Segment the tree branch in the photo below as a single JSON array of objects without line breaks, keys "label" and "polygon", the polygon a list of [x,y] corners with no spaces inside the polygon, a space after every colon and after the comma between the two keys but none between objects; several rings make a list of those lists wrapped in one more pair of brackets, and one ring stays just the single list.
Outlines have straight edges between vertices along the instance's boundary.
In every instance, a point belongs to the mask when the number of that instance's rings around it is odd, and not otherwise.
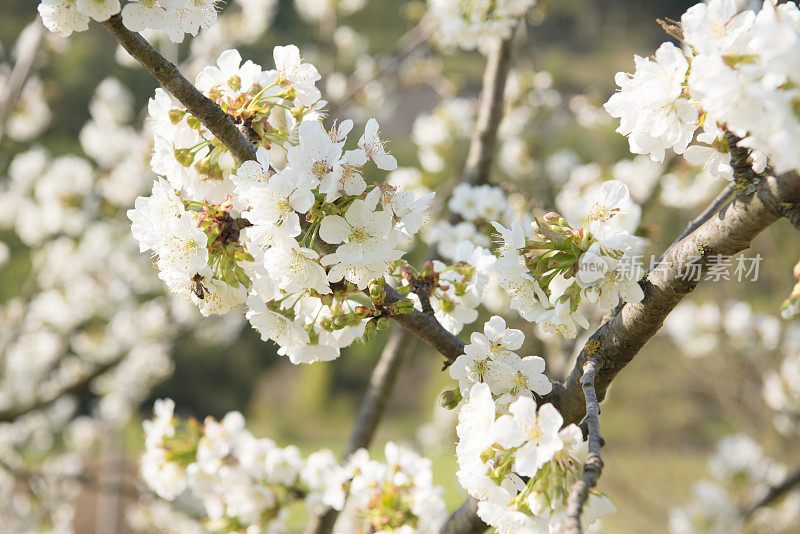
[{"label": "tree branch", "polygon": [[448,519],[439,531],[439,534],[479,534],[485,531],[488,527],[480,518],[477,513],[478,506],[478,502],[474,497],[469,497]]},{"label": "tree branch", "polygon": [[655,262],[653,267],[661,263],[666,255],[676,245],[685,238],[696,230],[724,206],[730,199],[734,192],[735,187],[735,183],[730,183],[711,203],[701,214],[688,223],[681,235],[675,240]]},{"label": "tree branch", "polygon": [[462,178],[462,183],[475,184],[487,183],[494,156],[498,128],[503,116],[504,95],[507,78],[511,62],[513,34],[507,39],[497,39],[492,43],[483,77],[481,94],[476,125],[473,132]]},{"label": "tree branch", "polygon": [[[731,256],[748,248],[757,235],[784,215],[786,206],[800,202],[800,174],[788,173],[778,177],[767,176],[760,179],[752,194],[735,199],[714,216],[711,207],[706,211],[712,213],[710,218],[665,253],[663,261],[641,282],[644,292],[643,301],[633,304],[625,304],[613,318],[603,324],[587,341],[565,383],[553,382],[553,391],[544,398],[544,402],[550,402],[561,412],[565,424],[579,424],[586,414],[586,402],[581,381],[584,366],[591,356],[597,357],[597,372],[595,389],[599,403],[603,400],[608,387],[617,374],[635,357],[644,345],[661,327],[666,317],[684,297],[696,287],[698,281],[685,279],[683,269],[691,263],[700,265],[699,278],[705,271],[707,258],[712,255]],[[463,518],[454,516],[473,513],[472,508],[466,503],[454,513],[449,524],[457,520],[459,525],[472,524],[476,518]],[[484,531],[488,526],[484,525],[482,530],[465,530],[470,534]],[[441,530],[455,534],[461,531]]]},{"label": "tree branch", "polygon": [[37,14],[36,20],[32,23],[35,29],[34,35],[19,52],[18,58],[15,64],[4,89],[5,97],[0,100],[0,142],[3,138],[5,133],[5,126],[12,113],[24,86],[27,80],[43,38],[45,29]]},{"label": "tree branch", "polygon": [[[384,411],[387,402],[390,397],[400,369],[415,347],[415,340],[411,332],[405,329],[394,328],[378,362],[373,370],[367,390],[361,403],[359,411],[352,433],[342,456],[343,462],[347,461],[351,455],[359,449],[368,447],[371,442]],[[331,531],[339,513],[336,509],[329,508],[322,514],[313,518],[306,529],[306,534],[319,534]]]},{"label": "tree branch", "polygon": [[780,484],[770,488],[766,495],[744,510],[742,514],[743,519],[747,519],[758,509],[772,504],[780,499],[795,488],[800,485],[800,468],[792,473]]},{"label": "tree branch", "polygon": [[166,59],[157,51],[138,33],[130,31],[124,26],[120,15],[115,15],[100,23],[124,48],[134,58],[168,91],[230,150],[234,157],[241,162],[256,159],[254,146],[244,136],[234,124],[230,117],[214,102],[201,93],[182,75],[177,67]]},{"label": "tree branch", "polygon": [[581,521],[582,510],[589,496],[591,490],[597,483],[602,471],[603,465],[601,450],[603,440],[600,434],[599,421],[600,408],[594,385],[597,369],[597,363],[596,358],[592,357],[584,364],[581,382],[584,396],[586,400],[586,415],[585,420],[588,431],[588,444],[589,452],[584,466],[582,475],[573,485],[570,491],[567,503],[567,517],[565,527],[566,534],[579,534],[583,532]]},{"label": "tree branch", "polygon": [[35,410],[39,410],[47,407],[63,396],[78,393],[94,379],[117,366],[125,358],[121,356],[101,364],[98,364],[95,368],[85,375],[74,380],[60,389],[49,394],[40,396],[22,405],[11,406],[0,410],[0,422],[10,422]]},{"label": "tree branch", "polygon": [[[583,367],[590,357],[596,354],[598,365],[595,387],[600,401],[604,399],[607,388],[616,375],[630,362],[649,339],[659,330],[665,319],[683,297],[692,291],[706,270],[708,258],[713,255],[731,256],[748,248],[757,235],[781,217],[780,205],[800,200],[800,177],[796,172],[776,177],[763,177],[752,194],[743,199],[736,199],[669,250],[664,259],[641,283],[645,297],[638,303],[625,305],[620,312],[598,329],[586,343],[564,385],[555,384],[553,392],[545,398],[545,402],[552,402],[561,412],[566,424],[579,422],[586,413],[585,401],[580,382]],[[697,266],[696,276],[689,279],[685,270],[691,264]]]},{"label": "tree branch", "polygon": [[[406,329],[443,355],[448,361],[452,362],[463,353],[465,343],[446,330],[435,317],[415,310],[409,314],[392,315],[391,317]],[[385,289],[386,293],[385,303],[388,305],[403,299],[394,288],[387,285]]]}]

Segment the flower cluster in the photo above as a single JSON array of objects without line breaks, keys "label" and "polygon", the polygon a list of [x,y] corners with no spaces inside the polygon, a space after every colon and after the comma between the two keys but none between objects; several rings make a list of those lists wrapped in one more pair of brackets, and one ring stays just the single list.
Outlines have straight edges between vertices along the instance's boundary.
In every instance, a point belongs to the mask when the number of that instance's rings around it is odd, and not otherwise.
[{"label": "flower cluster", "polygon": [[[302,62],[296,46],[275,48],[276,70],[266,71],[249,61],[243,64],[236,50],[223,51],[215,67],[207,67],[198,77],[198,87],[215,100],[247,131],[258,147],[257,161],[246,161],[238,167],[228,151],[191,114],[173,106],[166,94],[158,91],[149,108],[157,125],[152,169],[167,177],[154,183],[152,196],[138,199],[129,214],[141,251],[152,250],[158,257],[159,275],[173,291],[196,303],[204,315],[226,313],[246,301],[246,317],[264,340],[272,339],[294,363],[331,360],[357,338],[372,339],[377,329],[386,326],[386,315],[410,312],[414,307],[410,301],[384,306],[383,276],[389,273],[389,265],[402,257],[401,245],[421,230],[433,192],[420,198],[385,184],[367,184],[363,176],[367,164],[388,172],[397,169],[396,159],[386,152],[376,119],[370,119],[353,149],[345,149],[354,122],[346,119],[328,131],[316,120],[320,94],[314,83],[320,78],[314,66]],[[360,292],[369,288],[371,299],[366,307]]]},{"label": "flower cluster", "polygon": [[[497,416],[496,407],[489,385],[478,383],[471,388],[468,402],[463,405],[459,413],[457,432],[459,440],[456,450],[459,469],[457,475],[460,483],[470,495],[479,500],[478,514],[488,524],[496,528],[499,534],[522,532],[560,532],[566,517],[566,500],[571,483],[579,476],[581,466],[588,450],[580,429],[574,424],[562,428],[563,418],[550,403],[539,406],[529,397],[521,396],[508,407],[508,414]],[[591,492],[582,517],[585,526],[591,524],[598,518],[614,511],[614,507],[604,495]]]},{"label": "flower cluster", "polygon": [[[249,60],[242,63],[241,55],[234,49],[223,51],[214,65],[206,67],[197,75],[196,87],[214,101],[245,131],[252,142],[269,150],[273,144],[284,149],[297,142],[299,125],[305,120],[318,120],[320,115],[315,108],[325,105],[315,84],[321,77],[313,65],[303,62],[296,45],[274,47],[273,53],[276,69],[265,70]],[[173,102],[165,91],[157,89],[154,98],[149,101],[149,115],[153,122],[154,149],[151,164],[153,171],[165,177],[177,189],[185,193],[190,200],[220,202],[233,192],[234,184],[229,178],[236,172],[237,163],[226,147],[207,130],[198,119]]]},{"label": "flower cluster", "polygon": [[218,0],[131,0],[122,7],[120,0],[41,0],[38,10],[45,26],[51,31],[65,37],[88,29],[89,20],[104,21],[121,11],[123,23],[130,31],[155,30],[164,30],[173,42],[181,43],[187,33],[195,36],[201,28],[208,29],[217,21],[217,8]]},{"label": "flower cluster", "polygon": [[429,12],[432,19],[431,23],[436,25],[442,45],[451,46],[459,46],[465,49],[474,49],[486,43],[487,39],[498,37],[506,38],[510,36],[517,23],[536,2],[536,0],[499,0],[492,2],[477,2],[470,0],[428,0]]},{"label": "flower cluster", "polygon": [[[709,458],[708,465],[712,480],[701,480],[694,485],[691,500],[682,507],[670,510],[669,529],[672,534],[690,534],[732,532],[741,532],[744,526],[741,510],[764,496],[771,486],[779,485],[786,477],[787,467],[766,456],[761,447],[747,435],[728,435],[719,441],[716,453]],[[766,531],[779,533],[795,531],[799,513],[800,493],[795,491],[786,496],[781,503],[756,510],[751,520],[751,526],[758,531]]]},{"label": "flower cluster", "polygon": [[178,420],[173,416],[174,403],[169,399],[156,401],[154,419],[145,422],[146,449],[141,462],[141,473],[144,480],[160,497],[172,501],[188,489],[202,504],[208,527],[214,531],[230,532],[253,526],[260,531],[268,531],[277,527],[285,518],[284,506],[300,498],[302,490],[301,472],[305,464],[297,447],[280,448],[267,438],[256,439],[244,427],[244,418],[237,412],[231,412],[218,422],[209,416],[201,427],[195,420]]},{"label": "flower cluster", "polygon": [[348,534],[354,532],[363,532],[417,534],[433,534],[438,532],[447,516],[441,488],[433,484],[431,461],[389,441],[385,447],[385,463],[372,460],[364,449],[356,451],[343,471],[348,481],[344,484],[350,494],[334,529],[335,534]]},{"label": "flower cluster", "polygon": [[453,264],[449,265],[437,260],[427,262],[418,273],[411,265],[398,261],[392,274],[402,282],[398,293],[406,295],[414,302],[417,309],[434,315],[441,325],[451,333],[458,334],[466,324],[474,322],[478,317],[477,307],[482,303],[496,258],[487,250],[476,246],[465,240],[457,245],[453,258]]},{"label": "flower cluster", "polygon": [[675,345],[689,358],[703,357],[733,349],[741,350],[746,355],[753,357],[777,349],[781,341],[782,327],[779,319],[774,316],[754,312],[749,303],[738,301],[730,301],[721,306],[713,302],[699,304],[691,301],[687,301],[679,304],[667,318],[662,332],[670,337]]},{"label": "flower cluster", "polygon": [[343,512],[334,532],[401,532],[425,534],[437,532],[447,515],[440,489],[432,484],[431,461],[389,441],[385,449],[386,463],[370,460],[366,450],[358,450],[344,466],[340,466],[331,450],[320,450],[303,459],[296,446],[281,448],[268,438],[256,438],[245,429],[245,421],[239,412],[230,412],[219,422],[208,416],[202,426],[193,420],[181,420],[174,416],[174,402],[168,399],[156,401],[153,420],[145,421],[146,449],[141,461],[141,474],[148,486],[162,498],[171,501],[186,493],[202,503],[206,529],[224,532],[254,531],[263,532],[280,531],[287,514],[286,506],[303,499],[310,513],[319,514],[328,506]]},{"label": "flower cluster", "polygon": [[497,266],[499,282],[511,300],[511,308],[517,310],[526,320],[538,322],[546,332],[556,333],[566,337],[574,337],[577,333],[577,325],[588,328],[588,322],[578,309],[583,297],[607,310],[616,305],[620,298],[627,302],[638,302],[644,297],[638,281],[643,273],[642,268],[632,261],[632,255],[639,245],[639,239],[620,226],[630,197],[627,187],[618,180],[608,181],[585,201],[583,225],[576,229],[556,213],[551,213],[527,226],[517,221],[509,229],[495,222],[501,241]]},{"label": "flower cluster", "polygon": [[[688,56],[672,43],[663,43],[652,59],[637,57],[635,74],[618,73],[617,80],[620,90],[604,106],[611,115],[620,119],[619,132],[628,136],[631,152],[649,155],[662,162],[666,149],[672,149],[694,163],[703,163],[710,173],[730,179],[733,175],[730,163],[729,148],[723,134],[726,129],[742,139],[738,145],[753,149],[752,162],[757,172],[765,169],[767,157],[778,173],[800,168],[800,157],[794,149],[800,141],[800,118],[795,111],[799,99],[794,88],[799,80],[797,70],[791,67],[800,38],[800,11],[794,2],[779,4],[773,0],[766,0],[758,13],[748,10],[740,12],[736,0],[713,0],[693,6],[681,17],[681,24],[670,31],[687,46]],[[696,131],[702,125],[704,131],[696,136],[697,143],[689,147]]]},{"label": "flower cluster", "polygon": [[548,378],[544,375],[545,361],[541,357],[535,356],[520,357],[515,353],[522,347],[525,337],[520,330],[507,328],[504,320],[498,316],[493,316],[484,326],[484,333],[474,332],[470,335],[470,343],[464,346],[464,354],[458,357],[449,368],[450,376],[459,382],[460,395],[467,399],[475,383],[486,383],[495,399],[499,408],[507,407],[512,401],[522,396],[531,397],[535,394],[541,396],[551,393],[552,386]]},{"label": "flower cluster", "polygon": [[521,217],[521,211],[500,187],[487,185],[473,186],[466,184],[460,184],[455,187],[447,204],[449,212],[459,217],[457,221],[440,220],[426,231],[425,238],[430,244],[435,244],[439,255],[444,258],[454,260],[458,247],[462,242],[467,241],[479,247],[489,247],[492,230],[491,222],[509,223]]}]

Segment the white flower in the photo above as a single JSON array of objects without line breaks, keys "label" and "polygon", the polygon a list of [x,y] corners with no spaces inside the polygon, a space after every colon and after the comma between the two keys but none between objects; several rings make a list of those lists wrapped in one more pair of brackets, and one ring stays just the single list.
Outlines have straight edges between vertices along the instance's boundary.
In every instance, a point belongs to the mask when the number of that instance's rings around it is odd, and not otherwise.
[{"label": "white flower", "polygon": [[681,28],[685,42],[699,53],[732,54],[743,53],[741,39],[751,26],[755,18],[755,14],[749,10],[739,13],[739,3],[735,0],[711,0],[707,3],[699,3],[689,8],[681,17]]},{"label": "white flower", "polygon": [[606,260],[610,266],[609,270],[599,282],[586,289],[587,300],[598,304],[604,310],[609,310],[617,305],[620,298],[629,303],[640,302],[644,297],[643,291],[638,282],[644,273],[643,268],[635,262],[635,257],[626,254],[618,260]]},{"label": "white flower", "polygon": [[609,264],[605,256],[601,252],[599,243],[593,243],[588,250],[581,255],[579,262],[579,269],[575,276],[580,287],[585,288],[593,285],[604,278],[609,268]]},{"label": "white flower", "polygon": [[51,32],[57,33],[63,37],[67,37],[74,31],[84,31],[88,29],[89,17],[79,9],[76,0],[42,0],[37,8],[44,24]]},{"label": "white flower", "polygon": [[140,251],[156,250],[168,239],[164,231],[170,227],[170,222],[180,219],[185,210],[181,201],[170,184],[166,182],[162,177],[153,183],[151,197],[138,197],[135,202],[135,208],[127,211],[127,217],[132,221],[131,230],[133,235],[139,242]]},{"label": "white flower", "polygon": [[282,346],[289,346],[301,344],[308,344],[310,341],[308,333],[297,323],[280,313],[267,309],[266,305],[255,295],[250,295],[247,300],[248,311],[246,313],[247,321],[260,333],[263,341],[270,339]]},{"label": "white flower", "polygon": [[[309,187],[318,187],[325,179],[338,181],[342,171],[339,161],[342,156],[342,143],[334,142],[320,123],[313,121],[305,121],[298,128],[299,141],[297,146],[289,147],[287,154],[288,166],[292,168]],[[326,201],[332,202],[336,198],[332,198]]]},{"label": "white flower", "polygon": [[175,431],[173,420],[175,402],[171,399],[157,399],[154,404],[154,418],[143,422],[143,427],[146,436],[145,443],[147,447],[156,447],[162,444],[165,437],[170,437],[174,435]]},{"label": "white flower", "polygon": [[498,534],[545,534],[550,532],[548,522],[543,518],[529,515],[517,510],[513,503],[513,496],[509,495],[508,501],[503,503],[487,501],[480,501],[478,504],[478,516],[489,525],[495,528]]},{"label": "white flower", "polygon": [[559,431],[563,423],[563,419],[558,411],[550,404],[545,404],[537,410],[535,402],[527,397],[521,397],[509,406],[510,415],[499,416],[492,430],[492,434],[496,442],[505,449],[516,448],[515,454],[514,471],[523,476],[535,476],[541,466],[552,459],[555,454],[563,448],[563,443],[559,435]]},{"label": "white flower", "polygon": [[365,132],[359,140],[358,145],[364,152],[367,158],[373,161],[378,168],[383,170],[390,171],[397,169],[397,162],[395,158],[387,153],[384,147],[384,143],[379,136],[379,126],[376,119],[370,118],[365,127]]},{"label": "white flower", "polygon": [[664,161],[665,149],[671,148],[677,153],[682,153],[688,145],[697,126],[698,115],[687,99],[681,96],[689,65],[681,50],[671,42],[661,44],[655,55],[655,60],[635,56],[636,72],[632,75],[621,72],[617,74],[615,79],[621,90],[614,94],[604,106],[612,116],[620,119],[619,133],[628,136],[631,153],[648,154],[654,161]]},{"label": "white flower", "polygon": [[186,472],[179,466],[175,463],[166,460],[166,451],[159,448],[148,448],[142,457],[141,464],[141,475],[146,484],[162,498],[169,501],[173,500],[185,490],[187,486]]},{"label": "white flower", "polygon": [[77,5],[79,10],[86,15],[97,21],[104,21],[120,11],[120,4],[119,0],[77,0]]},{"label": "white flower", "polygon": [[360,289],[364,289],[370,281],[385,273],[389,262],[397,260],[403,253],[393,248],[394,243],[390,236],[392,225],[391,211],[372,211],[364,200],[356,199],[352,203],[343,217],[336,215],[329,215],[322,219],[319,231],[319,237],[329,244],[340,244],[335,252],[322,258],[323,265],[332,265],[329,275],[330,282],[336,282],[344,278],[357,285]]},{"label": "white flower", "polygon": [[513,379],[513,386],[510,392],[513,395],[525,395],[529,390],[539,395],[548,395],[552,390],[552,385],[550,381],[544,373],[546,365],[544,359],[538,356],[528,356],[521,359],[515,366],[515,371]]},{"label": "white flower", "polygon": [[[138,32],[147,29],[159,30],[164,28],[167,10],[158,0],[130,1],[123,7],[122,12],[123,25],[131,31]],[[183,32],[180,33],[182,39]]]},{"label": "white flower", "polygon": [[331,290],[328,284],[328,277],[325,270],[319,262],[319,254],[311,249],[302,247],[293,239],[286,239],[282,244],[270,248],[263,253],[264,266],[271,277],[282,290],[291,293],[298,293],[310,289],[322,294],[330,294]]},{"label": "white flower", "polygon": [[574,338],[577,334],[577,326],[584,328],[588,328],[589,324],[585,317],[578,311],[570,312],[571,300],[567,300],[557,302],[553,308],[546,309],[536,320],[545,332],[558,334],[567,338]]},{"label": "white flower", "polygon": [[296,93],[295,101],[302,106],[311,106],[321,97],[320,92],[314,85],[321,77],[316,68],[312,64],[302,62],[298,48],[294,45],[274,47],[273,54],[275,63],[281,82],[290,84]]},{"label": "white flower", "polygon": [[692,145],[687,148],[683,155],[686,160],[695,165],[700,165],[712,176],[722,178],[732,182],[734,177],[730,153],[720,153],[716,148],[699,145]]}]

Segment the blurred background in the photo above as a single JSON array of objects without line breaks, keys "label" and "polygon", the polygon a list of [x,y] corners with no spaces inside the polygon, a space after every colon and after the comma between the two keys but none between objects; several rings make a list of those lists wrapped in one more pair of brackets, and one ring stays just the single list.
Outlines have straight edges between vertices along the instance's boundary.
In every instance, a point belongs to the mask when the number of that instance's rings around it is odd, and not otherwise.
[{"label": "blurred background", "polygon": [[[600,485],[620,510],[603,522],[602,533],[666,533],[669,509],[688,500],[693,482],[707,475],[706,463],[720,437],[743,431],[758,441],[769,455],[791,465],[800,461],[800,449],[773,428],[773,412],[762,402],[761,375],[779,365],[783,349],[757,343],[757,333],[748,331],[766,314],[777,318],[779,305],[793,284],[792,268],[797,259],[797,235],[784,220],[760,236],[747,254],[764,256],[757,282],[722,281],[702,284],[690,298],[694,303],[715,303],[722,316],[702,333],[694,322],[672,324],[666,335],[656,336],[614,382],[602,410],[605,468]],[[654,0],[559,0],[540,3],[530,14],[515,52],[514,65],[524,90],[542,97],[536,113],[524,117],[523,133],[531,163],[530,171],[517,176],[496,164],[491,181],[523,196],[532,210],[555,210],[555,193],[567,177],[547,177],[558,161],[567,160],[566,172],[597,173],[608,179],[612,165],[630,156],[625,138],[613,132],[616,125],[600,108],[614,90],[614,72],[633,69],[633,54],[648,55],[667,38],[655,19],[678,18],[694,2]],[[256,437],[267,436],[282,445],[295,443],[306,453],[325,446],[341,452],[386,333],[370,346],[352,345],[333,363],[294,366],[245,324],[229,321],[220,343],[212,335],[180,337],[171,352],[173,371],[154,386],[125,428],[117,455],[126,473],[134,473],[142,441],[141,420],[149,416],[155,398],[174,398],[180,415],[219,418],[232,409],[242,411]],[[156,84],[142,69],[118,63],[115,42],[95,23],[89,29],[66,40],[48,37],[49,57],[35,68],[52,115],[46,127],[31,141],[6,136],[0,145],[0,185],[14,156],[34,144],[45,148],[54,156],[84,153],[79,139],[96,86],[109,75],[118,79],[133,94],[134,128],[141,128]],[[412,443],[434,459],[436,481],[446,488],[447,504],[453,509],[465,498],[455,479],[454,419],[436,408],[439,394],[454,383],[441,369],[442,358],[420,342],[403,367],[372,450],[379,457],[386,440]],[[370,106],[379,106],[383,134],[402,167],[420,167],[412,134],[416,119],[453,97],[477,99],[485,59],[480,53],[457,51],[436,57],[436,87],[431,87],[422,68],[379,98],[360,87],[349,98],[331,98],[331,117],[370,116]],[[272,24],[263,34],[238,47],[243,57],[265,66],[272,66],[272,46],[293,43],[321,70],[323,98],[326,78],[332,70],[353,71],[327,27],[302,17],[294,1],[277,1]],[[654,192],[645,203],[639,233],[649,238],[647,254],[659,254],[726,184],[718,179],[702,190]],[[367,1],[363,8],[338,20],[364,36],[368,54],[380,58],[391,54],[424,10],[424,3],[395,0]],[[21,297],[32,263],[30,249],[11,228],[0,230],[0,240],[8,245],[9,257],[0,268],[0,303]],[[36,16],[36,1],[4,0],[0,12],[0,56],[8,62],[16,38]],[[572,346],[536,334],[530,324],[508,315],[512,325],[527,332],[526,353],[542,355],[555,375],[569,369]],[[446,166],[435,172],[423,171],[423,183],[446,192],[460,173],[469,138],[461,134],[443,156]],[[89,488],[80,495],[77,532],[104,532],[95,517],[97,506],[119,507],[124,495],[110,502]],[[724,314],[733,301],[747,301],[750,315],[742,312],[726,326]],[[191,53],[189,40],[180,46],[163,45],[164,54],[181,61]],[[90,391],[77,391],[79,411],[90,411],[95,394]],[[684,161],[668,161],[663,168],[680,176]],[[669,200],[674,194],[692,196],[692,203]],[[122,520],[115,521],[115,532],[128,532]]]}]

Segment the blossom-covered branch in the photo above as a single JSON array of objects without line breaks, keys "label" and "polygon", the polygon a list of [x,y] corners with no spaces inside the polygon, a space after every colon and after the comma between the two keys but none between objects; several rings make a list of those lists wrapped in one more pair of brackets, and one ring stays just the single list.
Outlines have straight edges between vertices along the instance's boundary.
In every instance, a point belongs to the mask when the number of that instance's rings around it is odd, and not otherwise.
[{"label": "blossom-covered branch", "polygon": [[222,142],[240,162],[257,159],[255,148],[234,124],[230,117],[214,102],[197,90],[181,73],[176,66],[167,60],[152,47],[139,33],[131,31],[125,27],[121,15],[115,15],[101,23],[106,29],[124,48],[134,58],[168,91],[176,98]]},{"label": "blossom-covered branch", "polygon": [[39,396],[24,403],[14,405],[0,410],[0,422],[6,422],[13,421],[22,416],[31,412],[45,408],[57,401],[64,396],[77,393],[83,390],[96,378],[111,370],[122,362],[124,358],[120,356],[109,361],[98,364],[92,369],[83,372],[61,385],[56,389],[51,391],[41,392]]},{"label": "blossom-covered branch", "polygon": [[598,367],[596,386],[598,398],[602,401],[609,385],[614,378],[636,355],[643,346],[660,328],[664,320],[681,299],[696,287],[697,282],[685,276],[684,269],[691,264],[704,273],[708,259],[712,255],[731,256],[749,247],[755,237],[781,217],[780,204],[800,201],[800,175],[793,172],[775,177],[769,176],[761,180],[751,195],[735,200],[671,249],[662,262],[642,282],[644,297],[641,302],[625,305],[620,312],[596,331],[585,344],[572,371],[563,386],[556,387],[548,399],[557,406],[567,422],[579,422],[585,415],[585,401],[580,382],[584,365],[591,355],[597,357]]},{"label": "blossom-covered branch", "polygon": [[800,485],[800,469],[798,469],[788,475],[783,482],[770,488],[768,492],[761,498],[743,511],[743,517],[748,518],[759,509],[770,505],[777,501],[796,488]]}]

